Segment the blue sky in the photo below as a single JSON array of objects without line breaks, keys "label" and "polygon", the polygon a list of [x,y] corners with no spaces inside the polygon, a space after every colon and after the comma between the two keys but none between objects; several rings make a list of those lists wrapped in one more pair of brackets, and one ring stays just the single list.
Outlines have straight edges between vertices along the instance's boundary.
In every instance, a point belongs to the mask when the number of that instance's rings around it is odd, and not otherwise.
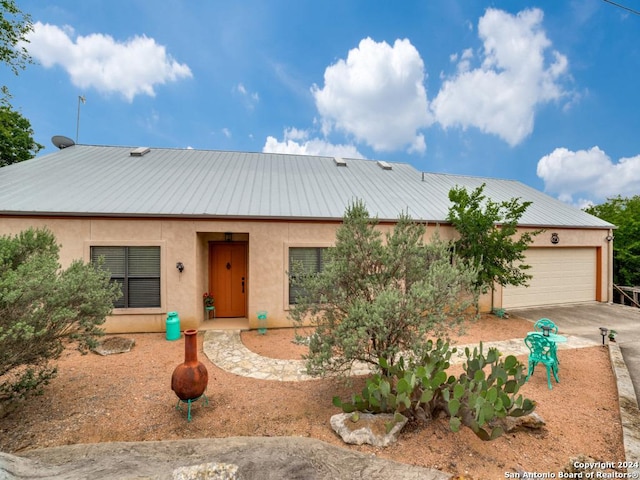
[{"label": "blue sky", "polygon": [[[50,140],[53,135],[65,135],[84,144],[299,153],[408,162],[421,171],[515,179],[577,206],[605,201],[606,197],[640,195],[640,87],[640,16],[601,0],[533,1],[405,0],[398,2],[364,0],[250,0],[224,1],[77,0],[42,2],[22,0],[17,6],[31,15],[35,27],[28,48],[36,63],[15,77],[3,66],[3,80],[13,95],[12,105],[31,121],[36,140],[47,147],[39,155],[56,151]],[[640,0],[619,0],[626,6],[640,11]]]}]

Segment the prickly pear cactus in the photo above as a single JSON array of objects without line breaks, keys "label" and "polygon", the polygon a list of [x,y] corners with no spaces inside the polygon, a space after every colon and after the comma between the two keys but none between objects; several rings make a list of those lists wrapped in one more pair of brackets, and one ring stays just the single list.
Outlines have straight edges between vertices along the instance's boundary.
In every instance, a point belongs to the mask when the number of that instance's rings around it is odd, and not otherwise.
[{"label": "prickly pear cactus", "polygon": [[457,378],[447,374],[450,357],[456,351],[441,340],[427,344],[423,352],[407,361],[402,357],[392,366],[384,359],[379,359],[379,363],[386,375],[377,374],[368,379],[361,394],[353,394],[351,400],[343,402],[339,397],[334,397],[333,403],[345,412],[395,413],[399,418],[430,419],[439,411],[445,411],[450,417],[450,428],[457,432],[462,425],[469,426],[481,440],[493,440],[504,433],[498,419],[508,416],[520,416],[533,412],[535,403],[517,393],[526,380],[525,366],[511,355],[503,359],[497,349],[491,347],[485,355],[482,344],[472,350],[465,348],[466,361],[463,366],[463,373]]},{"label": "prickly pear cactus", "polygon": [[535,404],[517,393],[526,380],[525,366],[511,355],[502,360],[500,352],[494,348],[490,348],[486,355],[483,352],[482,342],[478,348],[474,348],[472,353],[467,347],[465,351],[466,361],[463,366],[464,372],[458,379],[452,390],[444,392],[444,399],[451,417],[450,426],[453,431],[458,431],[462,423],[472,429],[481,440],[492,440],[505,433],[496,420],[508,416],[520,416],[530,413],[535,409]]}]

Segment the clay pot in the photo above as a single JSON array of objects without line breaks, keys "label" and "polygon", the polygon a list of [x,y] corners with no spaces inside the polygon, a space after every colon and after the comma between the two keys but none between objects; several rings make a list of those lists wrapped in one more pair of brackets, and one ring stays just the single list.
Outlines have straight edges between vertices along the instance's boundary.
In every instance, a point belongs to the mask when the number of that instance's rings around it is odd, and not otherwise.
[{"label": "clay pot", "polygon": [[176,367],[172,375],[171,384],[171,388],[175,392],[179,399],[185,401],[198,399],[205,392],[208,382],[208,372],[206,368],[202,363],[198,361],[197,352],[198,345],[197,340],[197,330],[184,330],[185,342],[185,358],[184,362]]}]

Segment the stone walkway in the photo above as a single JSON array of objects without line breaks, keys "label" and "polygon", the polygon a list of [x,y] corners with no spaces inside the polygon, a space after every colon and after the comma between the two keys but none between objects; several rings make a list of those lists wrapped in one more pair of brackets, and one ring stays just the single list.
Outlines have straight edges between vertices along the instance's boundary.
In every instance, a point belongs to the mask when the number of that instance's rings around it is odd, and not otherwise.
[{"label": "stone walkway", "polygon": [[[225,371],[241,376],[265,380],[286,381],[299,381],[310,380],[316,378],[307,375],[304,360],[288,360],[274,359],[261,356],[247,349],[241,341],[240,330],[207,330],[204,335],[203,348],[205,354],[211,362]],[[485,353],[491,347],[495,347],[504,355],[512,355],[519,356],[528,354],[528,349],[521,338],[503,341],[491,342],[483,342]],[[567,342],[558,344],[558,349],[573,349],[593,346],[599,343],[574,336],[567,336]],[[464,360],[464,348],[468,346],[472,348],[477,345],[458,345],[458,351],[451,360],[451,364],[461,364]],[[363,375],[370,372],[367,365],[359,365],[352,370],[352,375]]]}]

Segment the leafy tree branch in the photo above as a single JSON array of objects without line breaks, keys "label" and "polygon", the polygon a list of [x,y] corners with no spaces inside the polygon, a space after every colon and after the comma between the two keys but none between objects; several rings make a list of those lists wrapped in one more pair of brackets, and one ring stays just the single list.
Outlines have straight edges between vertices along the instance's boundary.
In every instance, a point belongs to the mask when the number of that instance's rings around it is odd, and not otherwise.
[{"label": "leafy tree branch", "polygon": [[532,242],[534,237],[544,230],[518,232],[519,220],[531,203],[516,198],[501,202],[495,202],[484,195],[485,184],[470,192],[461,187],[452,188],[449,193],[449,199],[452,203],[447,218],[458,232],[459,236],[455,243],[455,253],[472,263],[478,270],[477,285],[485,293],[497,283],[503,286],[510,285],[526,285],[532,276],[527,272],[531,266],[524,263],[526,250]]}]

